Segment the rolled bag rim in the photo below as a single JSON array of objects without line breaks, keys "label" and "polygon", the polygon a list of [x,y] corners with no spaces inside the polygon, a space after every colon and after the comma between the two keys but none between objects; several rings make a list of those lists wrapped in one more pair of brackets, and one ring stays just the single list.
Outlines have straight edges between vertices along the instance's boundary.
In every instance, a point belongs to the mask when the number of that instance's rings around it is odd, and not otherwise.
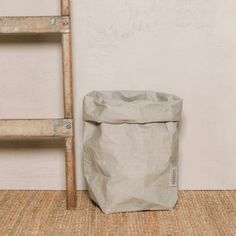
[{"label": "rolled bag rim", "polygon": [[141,123],[168,122],[177,122],[181,120],[182,105],[183,101],[180,97],[171,94],[154,91],[146,91],[124,90],[102,90],[100,91],[93,91],[85,95],[83,102],[83,120],[86,121],[100,123],[109,123],[114,124],[131,123]]}]

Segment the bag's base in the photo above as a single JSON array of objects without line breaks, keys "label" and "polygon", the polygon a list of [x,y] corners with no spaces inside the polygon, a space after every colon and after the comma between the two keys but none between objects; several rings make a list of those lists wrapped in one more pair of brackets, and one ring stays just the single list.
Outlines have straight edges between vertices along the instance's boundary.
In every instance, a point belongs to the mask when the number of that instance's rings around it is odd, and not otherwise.
[{"label": "bag's base", "polygon": [[89,195],[90,199],[94,205],[100,209],[104,214],[108,214],[125,213],[143,212],[156,211],[167,211],[174,210],[178,203],[178,201],[177,199],[173,206],[167,207],[159,205],[155,206],[156,207],[152,207],[144,208],[140,206],[136,207],[129,208],[131,207],[120,209],[121,208],[117,209],[113,208],[108,209],[100,206],[99,205],[95,200],[93,200],[89,193]]}]

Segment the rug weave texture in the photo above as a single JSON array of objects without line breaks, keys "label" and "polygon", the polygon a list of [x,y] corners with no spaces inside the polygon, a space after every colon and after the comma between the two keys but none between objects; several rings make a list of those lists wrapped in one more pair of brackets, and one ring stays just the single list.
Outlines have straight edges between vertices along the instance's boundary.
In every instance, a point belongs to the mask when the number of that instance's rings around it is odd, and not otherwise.
[{"label": "rug weave texture", "polygon": [[29,236],[33,235],[52,236],[121,236],[165,236],[169,235],[192,236],[196,235],[207,236],[225,236],[236,235],[236,191],[180,191],[179,196],[179,202],[175,209],[170,211],[161,211],[126,213],[122,213],[107,215],[103,214],[100,209],[91,202],[86,191],[80,191],[77,193],[78,201],[78,206],[76,211],[66,211],[65,194],[63,191],[0,191],[0,236],[10,235],[19,236]]}]

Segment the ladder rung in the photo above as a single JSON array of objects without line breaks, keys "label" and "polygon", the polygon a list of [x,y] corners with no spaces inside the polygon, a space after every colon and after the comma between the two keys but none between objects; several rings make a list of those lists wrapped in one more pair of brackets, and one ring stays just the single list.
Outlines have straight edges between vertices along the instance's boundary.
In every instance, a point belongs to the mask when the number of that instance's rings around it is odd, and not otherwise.
[{"label": "ladder rung", "polygon": [[73,135],[73,123],[72,119],[45,119],[41,120],[0,120],[0,139],[7,139],[28,138],[62,138],[69,137]]},{"label": "ladder rung", "polygon": [[26,17],[0,17],[0,34],[14,34],[18,33],[22,34],[37,33],[66,33],[70,32],[70,20],[69,16],[28,16]]}]

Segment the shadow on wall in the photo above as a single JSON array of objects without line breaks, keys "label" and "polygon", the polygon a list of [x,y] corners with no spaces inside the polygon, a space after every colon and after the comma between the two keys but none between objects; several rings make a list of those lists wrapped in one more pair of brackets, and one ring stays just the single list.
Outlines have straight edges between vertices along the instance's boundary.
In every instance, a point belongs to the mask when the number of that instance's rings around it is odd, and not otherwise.
[{"label": "shadow on wall", "polygon": [[33,34],[25,35],[14,35],[14,37],[11,36],[13,35],[8,34],[10,35],[1,35],[0,40],[0,44],[25,44],[44,43],[48,44],[55,43],[59,43],[61,38],[61,37],[58,33],[58,35],[53,34],[41,35],[31,35]]},{"label": "shadow on wall", "polygon": [[52,139],[39,140],[41,141],[34,139],[36,140],[29,139],[31,140],[8,140],[0,141],[0,150],[13,149],[52,149],[59,148],[63,147],[64,143],[64,140],[60,139],[50,140]]}]

